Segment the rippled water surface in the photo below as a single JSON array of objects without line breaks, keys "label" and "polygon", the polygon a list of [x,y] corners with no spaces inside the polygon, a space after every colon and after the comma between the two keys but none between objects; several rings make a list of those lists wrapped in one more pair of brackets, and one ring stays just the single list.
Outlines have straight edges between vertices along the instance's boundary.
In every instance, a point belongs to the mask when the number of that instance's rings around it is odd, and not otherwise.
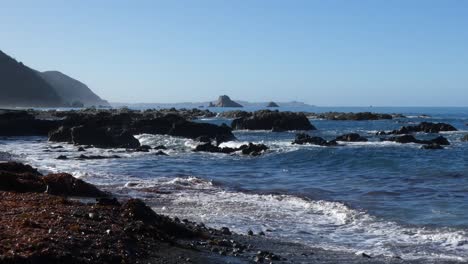
[{"label": "rippled water surface", "polygon": [[[406,114],[410,118],[376,121],[342,121],[310,120],[318,130],[309,133],[329,139],[350,132],[357,132],[369,138],[369,143],[343,143],[337,147],[301,146],[291,145],[295,132],[272,133],[267,131],[235,131],[236,141],[223,143],[228,146],[236,146],[247,142],[264,143],[271,148],[266,155],[254,158],[242,156],[191,152],[196,143],[190,140],[165,136],[137,135],[142,144],[167,146],[169,156],[157,156],[152,153],[132,153],[125,150],[111,150],[89,149],[87,154],[120,155],[121,159],[81,161],[72,158],[79,155],[74,146],[64,144],[62,149],[56,149],[43,138],[9,138],[0,140],[1,149],[46,171],[66,171],[122,195],[131,195],[146,199],[156,211],[170,215],[188,218],[218,227],[227,226],[239,232],[254,231],[266,231],[267,235],[327,248],[400,256],[404,258],[442,258],[468,261],[468,143],[460,140],[468,131],[468,108],[311,108],[294,110],[321,112],[326,111],[368,111]],[[382,142],[375,135],[375,131],[396,129],[404,125],[416,124],[422,121],[445,122],[454,125],[460,131],[443,133],[452,144],[443,150],[422,150],[419,145]],[[219,124],[231,121],[217,118],[199,121]],[[70,160],[56,160],[57,155],[67,155]],[[437,135],[417,134],[418,138],[431,138]],[[431,117],[419,118],[422,113]]]}]

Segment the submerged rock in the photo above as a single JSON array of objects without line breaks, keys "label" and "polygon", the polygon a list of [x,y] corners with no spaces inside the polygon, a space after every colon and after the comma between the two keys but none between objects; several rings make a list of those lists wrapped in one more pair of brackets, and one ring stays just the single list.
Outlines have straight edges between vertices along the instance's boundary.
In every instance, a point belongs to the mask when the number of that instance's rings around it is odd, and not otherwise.
[{"label": "submerged rock", "polygon": [[468,142],[468,134],[467,134],[461,138],[461,141]]},{"label": "submerged rock", "polygon": [[368,140],[368,139],[363,137],[357,133],[348,133],[350,134],[345,134],[337,137],[335,140],[335,141],[339,141],[356,142],[367,142]]},{"label": "submerged rock", "polygon": [[422,146],[421,149],[428,149],[432,150],[445,149],[442,146],[436,143],[431,143],[433,144],[427,144]]},{"label": "submerged rock", "polygon": [[97,155],[87,155],[81,154],[81,155],[77,157],[77,159],[86,160],[92,160],[109,159],[116,159],[121,158],[120,156],[116,155],[107,156]]},{"label": "submerged rock", "polygon": [[228,154],[233,153],[239,151],[244,155],[258,156],[260,155],[269,149],[266,145],[262,144],[256,144],[250,143],[247,145],[243,145],[238,148],[234,148],[224,147],[223,148],[213,145],[210,143],[206,143],[204,144],[199,145],[193,150],[196,152],[201,152],[222,153]]},{"label": "submerged rock", "polygon": [[297,144],[301,145],[306,144],[310,144],[324,146],[334,146],[338,145],[336,141],[335,140],[329,141],[326,140],[320,137],[313,137],[307,134],[301,133],[300,134],[296,134],[296,137],[292,144]]},{"label": "submerged rock", "polygon": [[381,141],[390,141],[405,144],[410,143],[425,144],[430,145],[434,144],[441,145],[450,145],[450,143],[445,137],[441,136],[439,136],[433,139],[429,140],[420,140],[416,138],[412,135],[402,135],[404,136],[399,136],[386,138],[382,138]]},{"label": "submerged rock", "polygon": [[313,126],[305,115],[301,113],[288,112],[284,112],[265,110],[261,110],[253,113],[254,114],[250,117],[241,118],[233,120],[231,127],[234,129],[261,130],[286,131],[289,130],[313,130],[317,129]]}]

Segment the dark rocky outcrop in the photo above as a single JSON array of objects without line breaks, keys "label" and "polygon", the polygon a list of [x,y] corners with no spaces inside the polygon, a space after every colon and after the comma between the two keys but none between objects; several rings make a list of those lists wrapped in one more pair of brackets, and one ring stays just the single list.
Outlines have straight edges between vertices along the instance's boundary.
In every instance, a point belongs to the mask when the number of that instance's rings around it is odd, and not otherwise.
[{"label": "dark rocky outcrop", "polygon": [[42,178],[46,186],[46,192],[53,195],[68,196],[93,197],[104,197],[108,195],[92,185],[74,177],[72,175],[65,173],[59,173],[57,174],[51,174],[47,175]]},{"label": "dark rocky outcrop", "polygon": [[219,113],[218,116],[224,118],[233,118],[231,119],[240,118],[246,118],[252,116],[253,114],[254,113],[250,112],[239,110],[236,110],[232,111],[227,111]]},{"label": "dark rocky outcrop", "polygon": [[0,191],[25,192],[47,193],[56,195],[67,196],[96,197],[100,197],[107,196],[107,194],[101,191],[94,186],[74,177],[69,174],[51,174],[43,176],[35,169],[30,166],[15,162],[10,162],[6,163],[0,163]]},{"label": "dark rocky outcrop", "polygon": [[350,134],[345,134],[337,137],[335,140],[336,141],[357,142],[367,142],[368,140],[367,138],[363,137],[357,133],[348,133]]},{"label": "dark rocky outcrop", "polygon": [[279,107],[280,106],[276,103],[274,102],[270,102],[265,106],[268,107],[273,107],[271,108],[275,107]]},{"label": "dark rocky outcrop", "polygon": [[421,123],[415,126],[404,126],[397,130],[393,130],[393,131],[387,133],[383,131],[379,132],[378,131],[378,135],[383,135],[388,134],[386,135],[395,134],[407,134],[420,132],[429,133],[438,133],[442,131],[457,131],[457,129],[456,128],[449,124],[443,123],[421,122]]},{"label": "dark rocky outcrop", "polygon": [[468,134],[467,134],[461,138],[461,141],[466,142],[468,142]]},{"label": "dark rocky outcrop", "polygon": [[0,82],[1,86],[0,91],[0,106],[44,107],[57,107],[64,106],[64,102],[51,85],[50,85],[44,80],[32,69],[17,61],[1,51],[0,52]]},{"label": "dark rocky outcrop", "polygon": [[0,136],[43,136],[48,134],[48,132],[54,129],[59,126],[59,121],[53,120],[45,120],[37,119],[34,114],[27,111],[20,111],[8,110],[10,111],[0,112]]},{"label": "dark rocky outcrop", "polygon": [[48,134],[48,140],[54,142],[65,142],[72,143],[72,137],[71,128],[69,127],[62,126],[58,128],[58,129],[50,131]]},{"label": "dark rocky outcrop", "polygon": [[305,144],[309,144],[323,146],[334,146],[338,145],[336,141],[335,140],[329,141],[326,140],[320,137],[313,137],[307,134],[301,133],[299,134],[297,134],[295,140],[291,143],[294,144],[302,145]]},{"label": "dark rocky outcrop", "polygon": [[285,112],[274,111],[266,110],[262,110],[253,113],[253,116],[249,117],[241,118],[233,120],[231,127],[234,129],[263,130],[281,131],[296,130],[314,130],[316,129],[310,122],[305,115],[301,113]]},{"label": "dark rocky outcrop", "polygon": [[101,106],[110,106],[108,102],[102,99],[98,96],[90,89],[84,84],[79,81],[72,78],[60,72],[56,71],[47,71],[45,72],[38,72],[38,75],[43,79],[51,86],[52,86],[57,93],[63,100],[64,102],[73,107]]},{"label": "dark rocky outcrop", "polygon": [[433,144],[444,145],[450,145],[450,143],[445,137],[441,136],[439,136],[433,139],[429,140],[420,140],[416,138],[412,135],[402,135],[404,136],[399,136],[386,138],[380,139],[383,141],[390,141],[405,144],[410,143],[425,144],[429,145]]},{"label": "dark rocky outcrop", "polygon": [[378,120],[387,119],[391,119],[394,117],[390,114],[375,113],[369,112],[348,113],[338,112],[327,112],[325,113],[307,113],[307,116],[311,118],[323,119],[345,121],[343,120],[357,121]]},{"label": "dark rocky outcrop", "polygon": [[244,107],[238,103],[235,102],[229,98],[230,97],[226,95],[222,95],[221,97],[220,95],[215,105],[217,107]]},{"label": "dark rocky outcrop", "polygon": [[71,133],[72,143],[79,145],[92,145],[96,147],[103,148],[136,148],[140,147],[139,141],[128,131],[109,128],[88,126],[78,126],[71,129]]},{"label": "dark rocky outcrop", "polygon": [[215,146],[210,143],[206,143],[204,144],[199,145],[193,150],[196,152],[224,153],[227,154],[233,153],[239,151],[244,155],[258,156],[268,150],[267,146],[263,144],[256,144],[250,143],[247,145],[243,145],[238,148],[221,147]]}]

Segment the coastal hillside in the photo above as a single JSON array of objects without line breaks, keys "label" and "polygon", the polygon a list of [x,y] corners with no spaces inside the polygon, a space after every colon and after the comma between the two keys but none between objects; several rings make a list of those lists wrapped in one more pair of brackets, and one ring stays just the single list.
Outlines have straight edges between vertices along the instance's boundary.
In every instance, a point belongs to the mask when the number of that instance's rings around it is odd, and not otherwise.
[{"label": "coastal hillside", "polygon": [[63,106],[64,102],[52,86],[36,74],[34,70],[17,61],[0,50],[0,106],[5,107],[19,106],[30,107],[54,107]]},{"label": "coastal hillside", "polygon": [[38,73],[47,83],[53,87],[60,97],[64,100],[66,104],[71,105],[78,103],[79,104],[83,104],[83,106],[109,106],[109,103],[105,100],[102,99],[97,95],[87,86],[81,82],[66,75],[58,71],[47,71]]}]

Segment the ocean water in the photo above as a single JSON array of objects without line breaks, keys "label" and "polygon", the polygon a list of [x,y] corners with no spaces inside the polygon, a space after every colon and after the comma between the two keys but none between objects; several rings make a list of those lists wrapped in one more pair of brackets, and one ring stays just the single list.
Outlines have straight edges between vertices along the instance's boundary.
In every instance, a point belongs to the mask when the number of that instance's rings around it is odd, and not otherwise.
[{"label": "ocean water", "polygon": [[[468,142],[462,142],[461,137],[468,133],[468,108],[337,108],[311,107],[284,110],[319,112],[334,111],[347,112],[370,111],[382,113],[401,113],[409,118],[373,121],[344,121],[310,120],[319,129],[310,133],[330,140],[343,133],[356,132],[369,138],[369,143],[342,143],[337,147],[324,147],[308,145],[291,145],[295,131],[276,133],[265,131],[235,131],[236,140],[223,144],[227,146],[236,146],[249,142],[266,144],[271,149],[261,157],[191,152],[197,143],[192,140],[159,135],[136,135],[141,143],[153,146],[166,145],[169,156],[157,156],[152,153],[134,153],[121,149],[111,150],[89,149],[86,154],[121,155],[121,159],[83,161],[72,159],[80,154],[73,145],[48,143],[46,137],[0,138],[0,150],[13,154],[13,158],[22,160],[47,172],[65,171],[119,195],[143,198],[159,213],[199,221],[214,227],[226,226],[235,231],[245,233],[249,230],[256,232],[263,231],[270,237],[326,248],[377,255],[398,256],[404,259],[445,259],[468,261]],[[422,150],[419,145],[382,142],[375,136],[375,131],[396,129],[404,125],[417,124],[422,121],[445,122],[453,125],[460,131],[442,133],[452,144],[443,150]],[[231,122],[227,119],[214,118],[198,121],[218,124]],[[437,135],[417,134],[417,138],[431,138]],[[56,160],[57,155],[67,155],[70,160]]]}]

